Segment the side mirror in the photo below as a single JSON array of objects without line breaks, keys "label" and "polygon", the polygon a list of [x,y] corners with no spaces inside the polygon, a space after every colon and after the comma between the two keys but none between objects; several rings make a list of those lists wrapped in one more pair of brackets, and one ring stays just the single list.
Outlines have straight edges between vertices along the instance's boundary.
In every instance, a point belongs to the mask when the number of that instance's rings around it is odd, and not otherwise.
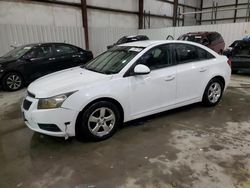
[{"label": "side mirror", "polygon": [[137,64],[139,65],[136,65],[134,69],[134,73],[139,75],[148,74],[150,73],[150,71],[149,67],[146,67],[148,66],[141,64]]},{"label": "side mirror", "polygon": [[24,57],[21,57],[25,60],[29,61],[33,58],[33,54],[29,53],[26,54],[22,56]]}]

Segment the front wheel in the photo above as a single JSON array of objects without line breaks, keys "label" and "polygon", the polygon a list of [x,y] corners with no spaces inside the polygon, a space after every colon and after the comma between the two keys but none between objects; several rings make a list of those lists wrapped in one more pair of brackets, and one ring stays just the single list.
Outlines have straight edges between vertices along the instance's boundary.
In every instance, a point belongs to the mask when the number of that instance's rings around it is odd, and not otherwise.
[{"label": "front wheel", "polygon": [[3,77],[2,84],[5,90],[12,91],[16,91],[22,88],[23,86],[23,80],[22,76],[18,73],[9,73]]},{"label": "front wheel", "polygon": [[121,122],[121,116],[119,110],[116,105],[110,102],[106,101],[101,101],[93,104],[84,112],[81,115],[80,121],[82,121],[77,125],[76,130],[76,136],[80,139],[91,139],[96,141],[100,141],[108,138],[112,136],[116,131],[118,126]]},{"label": "front wheel", "polygon": [[218,104],[221,99],[223,92],[224,87],[222,82],[218,79],[212,79],[208,84],[203,95],[203,98],[202,103],[206,106],[214,106]]}]

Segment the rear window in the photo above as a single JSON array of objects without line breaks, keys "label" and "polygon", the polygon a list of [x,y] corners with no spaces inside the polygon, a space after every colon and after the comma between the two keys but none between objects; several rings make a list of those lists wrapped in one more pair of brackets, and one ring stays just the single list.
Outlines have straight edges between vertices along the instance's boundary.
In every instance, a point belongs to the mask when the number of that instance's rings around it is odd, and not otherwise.
[{"label": "rear window", "polygon": [[212,54],[201,48],[197,47],[197,49],[198,55],[200,60],[205,60],[215,58]]},{"label": "rear window", "polygon": [[200,35],[183,35],[185,36],[181,36],[178,40],[191,41],[192,42],[201,43],[202,41],[202,36]]}]

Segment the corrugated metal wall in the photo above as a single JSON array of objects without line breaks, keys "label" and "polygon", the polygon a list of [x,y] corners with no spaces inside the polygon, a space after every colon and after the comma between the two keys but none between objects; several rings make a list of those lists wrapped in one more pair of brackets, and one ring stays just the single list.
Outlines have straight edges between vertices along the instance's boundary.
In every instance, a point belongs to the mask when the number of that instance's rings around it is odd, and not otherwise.
[{"label": "corrugated metal wall", "polygon": [[[81,27],[52,26],[25,25],[5,24],[0,24],[0,56],[12,49],[11,45],[16,46],[24,44],[34,43],[39,42],[64,42],[72,44],[80,47],[85,49],[84,29]],[[89,34],[90,50],[92,50],[94,55],[98,55],[107,49],[107,45],[114,44],[120,37],[127,35],[137,35],[138,30],[134,28],[97,28],[89,27]]]},{"label": "corrugated metal wall", "polygon": [[225,41],[227,47],[234,41],[240,39],[241,39],[246,35],[250,35],[250,22],[245,22],[243,23],[237,23],[223,24],[209,25],[195,26],[177,27],[173,27],[157,29],[153,29],[139,30],[139,34],[143,34],[148,35],[150,39],[157,40],[165,40],[168,35],[172,35],[176,40],[180,35],[190,32],[207,31],[216,31],[220,33],[223,37]]},{"label": "corrugated metal wall", "polygon": [[106,50],[107,50],[107,46],[117,42],[118,39],[126,35],[137,35],[138,31],[138,29],[134,28],[96,28],[91,27],[93,28],[89,28],[89,34],[90,48],[95,56],[98,55]]},{"label": "corrugated metal wall", "polygon": [[[130,35],[143,34],[147,35],[150,39],[155,40],[165,40],[168,35],[172,35],[176,39],[181,35],[185,33],[199,31],[216,31],[222,34],[227,46],[228,46],[235,40],[240,39],[246,35],[246,34],[250,34],[250,22],[244,23],[236,23],[228,24],[208,25],[196,26],[176,27],[172,27],[157,29],[152,29],[138,30],[134,28],[101,28],[93,27],[89,28],[89,32],[90,48],[95,56],[98,55],[107,49],[107,45],[113,44],[115,42],[121,37],[126,35]],[[10,46],[12,45],[16,46],[18,45],[39,42],[64,42],[72,44],[80,47],[85,49],[84,33],[82,27],[49,26],[25,25],[18,25],[0,24],[0,56],[12,49]]]},{"label": "corrugated metal wall", "polygon": [[2,55],[12,49],[10,45],[16,46],[24,44],[40,42],[64,42],[72,44],[78,46],[82,48],[85,48],[84,32],[82,27],[76,27],[54,26],[49,26],[27,25],[17,25],[11,24],[13,25],[5,24],[0,24],[0,55]]}]

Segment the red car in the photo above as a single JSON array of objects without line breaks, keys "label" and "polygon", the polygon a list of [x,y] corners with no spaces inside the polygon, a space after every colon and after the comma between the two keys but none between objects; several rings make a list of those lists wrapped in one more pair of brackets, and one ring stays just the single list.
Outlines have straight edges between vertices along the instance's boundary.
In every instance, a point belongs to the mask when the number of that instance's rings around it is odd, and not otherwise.
[{"label": "red car", "polygon": [[185,34],[179,37],[178,40],[182,40],[196,42],[204,45],[211,49],[220,54],[222,54],[223,51],[225,47],[225,43],[223,37],[217,32],[191,32],[186,34]]}]

